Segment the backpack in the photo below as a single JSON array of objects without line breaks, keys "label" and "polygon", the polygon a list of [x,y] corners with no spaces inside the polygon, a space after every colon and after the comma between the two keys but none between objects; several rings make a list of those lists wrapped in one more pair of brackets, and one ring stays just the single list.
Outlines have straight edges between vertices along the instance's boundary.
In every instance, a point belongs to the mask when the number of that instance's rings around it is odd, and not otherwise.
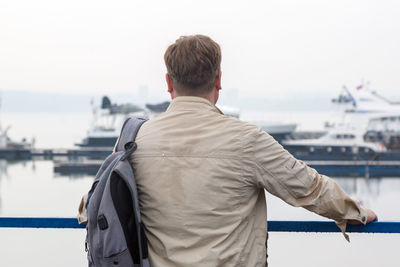
[{"label": "backpack", "polygon": [[133,171],[128,159],[131,154],[136,150],[137,146],[134,141],[140,126],[147,120],[136,118],[131,118],[126,120],[122,128],[120,136],[117,142],[115,152],[108,156],[101,166],[96,176],[92,186],[88,194],[86,205],[88,220],[87,225],[86,248],[88,255],[88,267],[95,267],[100,266],[103,267],[113,266],[132,267],[149,267],[147,244],[143,225],[141,221],[137,189]]}]

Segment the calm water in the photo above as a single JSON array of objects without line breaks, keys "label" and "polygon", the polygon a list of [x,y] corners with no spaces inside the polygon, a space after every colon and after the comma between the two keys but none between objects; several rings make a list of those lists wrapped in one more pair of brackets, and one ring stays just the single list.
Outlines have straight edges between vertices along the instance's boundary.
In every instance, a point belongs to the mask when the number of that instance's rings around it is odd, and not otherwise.
[{"label": "calm water", "polygon": [[[93,176],[63,176],[53,173],[53,161],[38,161],[14,162],[0,161],[0,216],[24,216],[75,217],[81,196],[90,188]],[[400,242],[400,235],[372,234],[350,234],[351,243],[347,243],[341,234],[270,233],[269,246],[269,266],[291,266],[295,264],[301,266],[400,266],[397,255]],[[0,266],[86,266],[84,247],[85,230],[4,229],[0,230]],[[25,134],[35,134],[38,146],[43,147],[69,147],[84,137],[90,116],[82,114],[44,114],[39,117],[32,115],[14,114],[6,120],[3,114],[3,121],[13,122],[13,136],[19,137]],[[363,178],[334,178],[338,183],[353,197],[375,210],[381,220],[399,221],[400,216],[400,178],[367,179]],[[268,214],[270,220],[323,220],[325,219],[300,208],[294,208],[267,194]],[[291,117],[287,114],[275,114],[276,120],[285,120],[290,123]],[[302,125],[310,124],[313,122],[306,122]]]}]

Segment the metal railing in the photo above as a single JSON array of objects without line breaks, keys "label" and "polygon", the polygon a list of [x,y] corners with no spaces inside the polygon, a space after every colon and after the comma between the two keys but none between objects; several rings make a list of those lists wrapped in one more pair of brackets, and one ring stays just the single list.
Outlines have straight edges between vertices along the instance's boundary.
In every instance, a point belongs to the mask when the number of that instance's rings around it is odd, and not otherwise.
[{"label": "metal railing", "polygon": [[[80,225],[75,218],[43,217],[0,217],[0,228],[57,228],[78,229],[85,228],[85,225]],[[340,230],[333,221],[268,221],[268,231],[271,232],[340,232]],[[366,225],[347,225],[346,232],[367,233],[400,233],[400,222],[373,222]]]}]

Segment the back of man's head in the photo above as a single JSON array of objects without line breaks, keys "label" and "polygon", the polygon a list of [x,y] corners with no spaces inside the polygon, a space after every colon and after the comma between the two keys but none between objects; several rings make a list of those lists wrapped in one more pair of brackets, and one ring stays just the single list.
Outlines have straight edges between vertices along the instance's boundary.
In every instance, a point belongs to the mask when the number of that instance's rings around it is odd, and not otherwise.
[{"label": "back of man's head", "polygon": [[220,71],[221,57],[221,51],[220,46],[209,37],[202,35],[194,35],[190,36],[183,36],[177,39],[175,43],[169,46],[165,53],[164,58],[168,74],[173,81],[175,90],[182,95],[202,95],[210,93],[214,86]]}]

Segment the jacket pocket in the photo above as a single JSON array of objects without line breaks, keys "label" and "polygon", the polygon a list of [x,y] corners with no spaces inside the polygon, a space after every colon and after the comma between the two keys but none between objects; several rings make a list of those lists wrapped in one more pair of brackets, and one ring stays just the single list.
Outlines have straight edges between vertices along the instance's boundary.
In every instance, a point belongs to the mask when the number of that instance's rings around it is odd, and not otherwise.
[{"label": "jacket pocket", "polygon": [[128,249],[126,249],[115,255],[111,255],[109,256],[104,258],[104,266],[112,266],[129,267],[134,266],[131,256]]},{"label": "jacket pocket", "polygon": [[116,214],[113,216],[109,216],[112,214],[100,214],[98,218],[99,235],[101,244],[100,248],[102,249],[102,254],[104,258],[111,258],[124,252],[128,249],[124,234],[120,223]]}]

